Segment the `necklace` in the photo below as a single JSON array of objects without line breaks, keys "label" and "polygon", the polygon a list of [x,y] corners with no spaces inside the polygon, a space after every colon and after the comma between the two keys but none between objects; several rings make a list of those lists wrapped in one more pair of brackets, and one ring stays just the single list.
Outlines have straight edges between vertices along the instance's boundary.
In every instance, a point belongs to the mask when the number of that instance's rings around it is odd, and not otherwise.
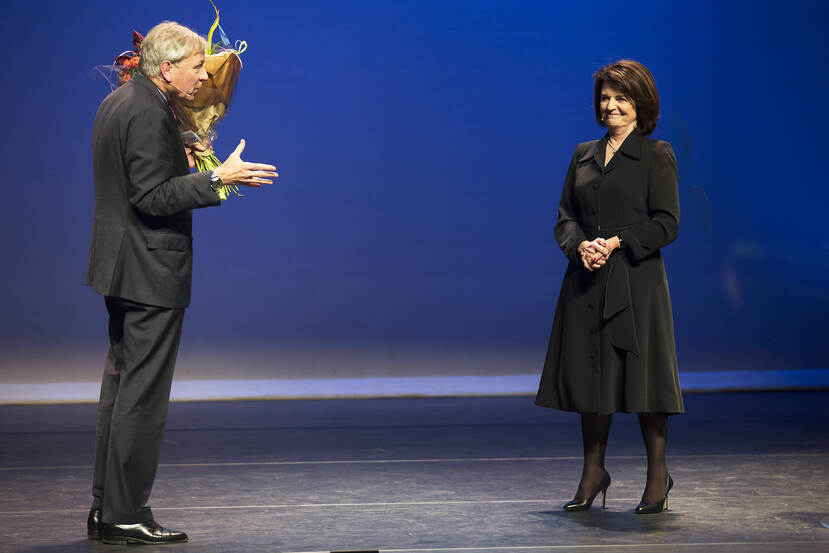
[{"label": "necklace", "polygon": [[622,144],[630,133],[630,132],[635,131],[636,127],[635,123],[632,129],[623,137],[621,141],[619,141],[619,145],[618,147],[613,145],[610,135],[608,133],[608,138],[607,143],[608,145],[611,149],[614,155],[618,152],[618,149]]}]

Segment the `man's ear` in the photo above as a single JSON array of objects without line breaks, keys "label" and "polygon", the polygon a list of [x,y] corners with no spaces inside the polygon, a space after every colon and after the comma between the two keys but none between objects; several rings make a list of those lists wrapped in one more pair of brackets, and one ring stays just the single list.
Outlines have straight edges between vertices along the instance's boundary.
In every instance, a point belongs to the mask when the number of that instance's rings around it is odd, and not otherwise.
[{"label": "man's ear", "polygon": [[161,63],[160,67],[161,71],[161,76],[165,82],[170,83],[171,79],[169,75],[173,65],[172,62],[166,60]]}]

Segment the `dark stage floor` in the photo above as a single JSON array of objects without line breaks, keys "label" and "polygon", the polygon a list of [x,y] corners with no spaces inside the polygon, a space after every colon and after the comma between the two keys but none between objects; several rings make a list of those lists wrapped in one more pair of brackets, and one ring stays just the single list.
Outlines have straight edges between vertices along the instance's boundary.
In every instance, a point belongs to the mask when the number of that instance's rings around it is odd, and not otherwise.
[{"label": "dark stage floor", "polygon": [[[256,553],[378,549],[389,552],[655,552],[812,553],[829,551],[829,531],[820,524],[829,514],[829,392],[786,393],[704,394],[686,396],[688,415],[672,418],[668,461],[675,483],[668,513],[646,516],[632,514],[644,485],[645,459],[635,415],[617,415],[611,434],[607,465],[613,478],[606,509],[567,515],[559,507],[573,495],[580,471],[580,437],[577,416],[534,407],[530,397],[180,403],[172,404],[152,506],[161,524],[190,533],[189,544],[141,549],[207,553]],[[127,546],[107,546],[85,540],[85,519],[88,512],[95,405],[88,405],[0,406],[0,551],[22,553],[119,551]]]}]

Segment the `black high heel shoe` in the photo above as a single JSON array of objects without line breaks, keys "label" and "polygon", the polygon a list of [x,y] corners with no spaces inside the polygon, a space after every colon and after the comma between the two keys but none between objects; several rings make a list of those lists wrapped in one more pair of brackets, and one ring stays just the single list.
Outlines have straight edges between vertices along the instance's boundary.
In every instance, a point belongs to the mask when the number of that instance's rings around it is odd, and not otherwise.
[{"label": "black high heel shoe", "polygon": [[670,475],[668,475],[667,486],[665,496],[660,500],[656,502],[648,504],[641,501],[635,510],[635,514],[653,514],[662,512],[668,509],[668,494],[672,488],[673,484],[673,481]]},{"label": "black high heel shoe", "polygon": [[574,499],[566,503],[563,507],[565,511],[570,512],[585,511],[590,509],[595,498],[598,493],[602,492],[602,508],[605,508],[606,496],[606,492],[611,482],[610,474],[605,471],[604,476],[592,493],[588,499]]}]

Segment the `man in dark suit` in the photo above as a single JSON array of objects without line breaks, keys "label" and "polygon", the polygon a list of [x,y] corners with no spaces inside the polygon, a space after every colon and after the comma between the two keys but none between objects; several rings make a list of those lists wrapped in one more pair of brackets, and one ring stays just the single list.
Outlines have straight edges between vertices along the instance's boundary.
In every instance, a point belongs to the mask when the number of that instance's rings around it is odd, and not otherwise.
[{"label": "man in dark suit", "polygon": [[110,94],[99,106],[93,128],[93,157],[95,188],[95,206],[87,284],[104,297],[109,316],[110,347],[102,382],[96,433],[92,507],[88,521],[88,537],[110,543],[165,543],[186,541],[186,534],[161,527],[155,521],[147,504],[155,477],[185,308],[190,304],[192,257],[192,209],[221,204],[217,191],[224,184],[259,187],[277,176],[274,166],[241,161],[244,140],[216,171],[191,174],[192,161],[182,139],[170,105],[191,99],[207,77],[204,65],[205,40],[194,32],[171,21],[154,27],[143,41],[138,71],[131,80]]}]

